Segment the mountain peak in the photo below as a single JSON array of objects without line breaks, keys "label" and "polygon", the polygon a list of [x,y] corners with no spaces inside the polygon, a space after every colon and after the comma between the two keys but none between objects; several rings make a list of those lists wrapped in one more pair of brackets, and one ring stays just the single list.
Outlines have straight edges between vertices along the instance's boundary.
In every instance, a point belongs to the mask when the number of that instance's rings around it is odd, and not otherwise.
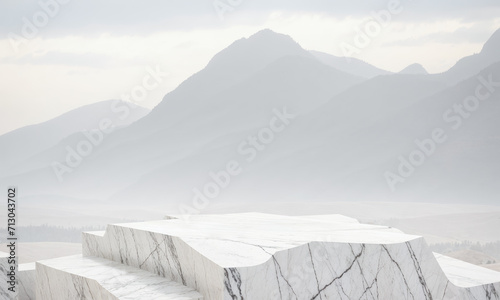
[{"label": "mountain peak", "polygon": [[257,32],[250,37],[250,38],[255,37],[263,37],[267,36],[269,37],[278,35],[279,36],[286,36],[288,35],[281,34],[274,31],[268,28],[266,28]]},{"label": "mountain peak", "polygon": [[274,43],[276,42],[287,43],[295,45],[299,45],[293,40],[293,38],[288,35],[280,33],[278,33],[270,29],[266,28],[259,31],[249,37],[250,38],[245,39],[252,42],[265,41],[269,41]]},{"label": "mountain peak", "polygon": [[259,64],[266,65],[279,58],[284,56],[293,55],[310,56],[310,54],[306,51],[288,35],[277,33],[269,29],[264,29],[254,34],[248,38],[243,38],[236,41],[228,47],[220,52],[210,61],[209,66],[216,65],[220,68],[222,65],[242,68],[251,67],[255,64]]},{"label": "mountain peak", "polygon": [[408,66],[399,72],[399,74],[404,74],[417,75],[428,74],[428,73],[424,67],[421,64],[415,63]]},{"label": "mountain peak", "polygon": [[481,53],[489,53],[493,54],[493,53],[497,54],[500,50],[500,29],[497,29],[485,44],[482,49]]}]

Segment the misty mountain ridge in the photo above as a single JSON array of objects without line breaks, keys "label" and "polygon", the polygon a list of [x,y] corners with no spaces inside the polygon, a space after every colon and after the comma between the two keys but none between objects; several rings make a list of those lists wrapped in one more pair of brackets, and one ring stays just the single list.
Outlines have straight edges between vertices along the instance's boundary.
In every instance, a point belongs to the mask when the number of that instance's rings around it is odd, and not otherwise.
[{"label": "misty mountain ridge", "polygon": [[32,156],[53,146],[64,139],[76,133],[83,131],[91,131],[99,128],[99,122],[108,118],[115,128],[125,127],[147,115],[150,111],[149,109],[119,100],[107,100],[79,107],[50,120],[38,124],[26,126],[7,133],[0,136],[0,143],[3,147],[4,154],[0,159],[0,174],[5,174],[6,170],[14,165],[28,159]]},{"label": "misty mountain ridge", "polygon": [[405,74],[420,75],[424,75],[429,74],[427,71],[421,64],[416,63],[408,66],[399,72],[399,74]]},{"label": "misty mountain ridge", "polygon": [[361,60],[355,58],[339,57],[325,53],[317,51],[310,51],[311,55],[312,54],[323,63],[337,69],[354,75],[363,77],[369,79],[381,75],[388,75],[393,73],[391,72],[380,69],[365,62]]},{"label": "misty mountain ridge", "polygon": [[494,32],[494,33],[490,38],[484,45],[482,49],[481,54],[494,56],[499,54],[498,53],[499,49],[500,51],[500,29],[499,29]]},{"label": "misty mountain ridge", "polygon": [[[130,203],[142,197],[153,203],[190,203],[194,188],[202,189],[212,179],[207,174],[224,169],[229,160],[238,160],[243,170],[218,197],[218,201],[242,202],[247,201],[294,201],[375,200],[398,201],[402,200],[425,201],[492,202],[497,189],[494,180],[497,168],[491,161],[500,148],[500,144],[490,136],[497,136],[499,102],[485,102],[464,125],[462,130],[449,130],[442,116],[454,103],[474,94],[478,81],[478,75],[500,81],[499,52],[490,49],[498,47],[498,32],[486,43],[481,55],[464,58],[447,72],[438,75],[428,74],[421,65],[410,65],[404,73],[393,74],[353,60],[352,67],[325,54],[306,51],[290,37],[265,30],[245,39],[240,39],[216,55],[204,69],[190,77],[176,89],[165,96],[162,102],[146,116],[108,135],[104,141],[70,173],[64,174],[64,182],[58,181],[50,165],[55,161],[65,165],[65,148],[78,143],[77,135],[40,152],[29,160],[17,163],[19,172],[4,175],[4,180],[21,184],[28,195],[56,194],[91,198],[120,203]],[[414,139],[427,140],[435,127],[444,127],[449,138],[448,143],[444,143],[393,192],[383,177],[387,171],[397,172],[399,156],[405,157],[415,148]],[[282,115],[294,115],[283,131],[273,133],[272,141],[253,150],[247,139],[256,136],[276,118],[276,111]],[[452,151],[461,143],[468,144],[467,151]],[[256,153],[254,161],[246,162],[250,155],[241,155],[239,148],[245,153]],[[478,70],[479,65],[466,63],[478,60],[487,65]],[[483,170],[481,176],[466,170]],[[489,97],[494,100],[499,94],[497,89]]]},{"label": "misty mountain ridge", "polygon": [[500,54],[500,29],[498,29],[488,40],[483,47],[480,53],[465,57],[461,59],[452,67],[447,71],[440,75],[440,78],[452,84],[455,84],[467,78],[472,73],[479,73],[483,69],[496,62],[500,61],[499,52]]}]

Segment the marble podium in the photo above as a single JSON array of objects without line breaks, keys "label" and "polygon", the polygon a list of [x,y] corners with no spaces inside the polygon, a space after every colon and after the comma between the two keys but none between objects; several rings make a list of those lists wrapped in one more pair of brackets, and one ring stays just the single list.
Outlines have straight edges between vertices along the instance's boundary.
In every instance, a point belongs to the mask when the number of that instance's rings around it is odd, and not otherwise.
[{"label": "marble podium", "polygon": [[36,299],[286,299],[500,299],[500,273],[472,265],[430,252],[422,238],[405,234],[394,228],[361,224],[353,219],[338,215],[292,217],[254,213],[220,215],[195,215],[187,218],[171,216],[164,220],[138,223],[108,225],[106,231],[83,233],[83,255],[36,262]]}]

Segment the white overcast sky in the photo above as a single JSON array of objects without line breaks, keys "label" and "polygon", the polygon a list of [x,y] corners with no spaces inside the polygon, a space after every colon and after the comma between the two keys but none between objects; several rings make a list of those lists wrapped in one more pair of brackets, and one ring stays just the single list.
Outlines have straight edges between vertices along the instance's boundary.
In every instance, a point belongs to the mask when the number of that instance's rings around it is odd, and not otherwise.
[{"label": "white overcast sky", "polygon": [[[343,55],[340,46],[342,42],[352,43],[358,28],[362,29],[371,16],[371,12],[387,9],[388,3],[395,0],[352,0],[348,1],[316,0],[305,1],[291,0],[219,0],[224,3],[234,3],[234,9],[225,13],[223,21],[217,14],[212,0],[147,0],[143,1],[117,0],[64,0],[65,4],[59,4],[57,10],[28,42],[19,44],[16,52],[9,38],[13,34],[21,36],[27,20],[31,22],[38,17],[39,24],[44,24],[41,2],[54,9],[55,0],[3,0],[0,6],[0,134],[27,125],[47,120],[79,106],[109,99],[117,99],[141,82],[146,73],[146,68],[159,66],[168,75],[162,85],[149,94],[143,105],[152,108],[161,101],[162,97],[191,75],[204,67],[212,56],[236,40],[266,28],[289,35],[306,49],[322,51],[339,56]],[[420,63],[431,73],[443,72],[449,68],[460,58],[480,51],[483,44],[500,25],[500,2],[496,0],[400,0],[402,12],[392,16],[392,22],[373,38],[369,46],[354,56],[381,68],[396,72],[413,63]]]}]

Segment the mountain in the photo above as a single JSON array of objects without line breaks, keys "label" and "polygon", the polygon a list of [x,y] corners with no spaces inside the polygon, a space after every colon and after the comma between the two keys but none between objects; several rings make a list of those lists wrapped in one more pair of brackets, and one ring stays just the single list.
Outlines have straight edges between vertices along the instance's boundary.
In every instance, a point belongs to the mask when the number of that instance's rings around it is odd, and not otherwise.
[{"label": "mountain", "polygon": [[[444,76],[400,74],[381,75],[368,79],[352,75],[323,63],[302,48],[289,37],[265,30],[247,39],[239,40],[215,56],[204,69],[191,77],[166,96],[152,112],[135,123],[107,135],[105,140],[59,181],[52,167],[53,163],[67,164],[67,147],[75,147],[82,137],[73,135],[17,165],[19,172],[8,174],[1,181],[18,182],[26,195],[64,195],[73,197],[99,199],[114,203],[137,205],[138,201],[159,207],[165,203],[193,205],[193,198],[198,197],[197,207],[216,201],[241,202],[363,200],[462,202],[494,203],[498,190],[496,180],[500,168],[496,156],[500,149],[498,137],[500,106],[498,101],[481,101],[477,108],[470,95],[475,95],[480,85],[481,96],[488,91],[491,100],[499,96],[500,89],[495,89],[495,82],[500,81],[500,63],[491,64],[457,84],[451,86]],[[436,145],[417,167],[400,162],[422,147],[421,142],[433,137],[438,127],[445,131],[433,138],[447,140]],[[460,118],[455,105],[466,100],[471,114]],[[388,171],[401,178],[391,184],[387,179]],[[221,175],[229,169],[235,174],[228,179]],[[211,195],[200,199],[199,191],[208,191]],[[406,167],[409,175],[397,175]]]},{"label": "mountain", "polygon": [[[244,174],[238,176],[235,182],[218,197],[217,202],[225,201],[252,202],[252,198],[265,202],[274,199],[286,199],[290,201],[297,201],[304,198],[319,200],[318,192],[324,193],[331,190],[328,186],[333,184],[332,174],[345,172],[335,164],[356,166],[368,159],[367,154],[361,159],[355,156],[350,157],[352,150],[347,147],[351,142],[363,143],[358,131],[368,128],[405,108],[410,107],[416,102],[445,88],[443,83],[427,79],[419,79],[412,76],[397,74],[377,77],[354,86],[335,96],[323,105],[294,119],[288,128],[250,163],[246,163],[246,157],[235,150],[241,142],[245,141],[245,136],[254,135],[269,121],[263,118],[243,134],[236,134],[217,139],[192,154],[142,176],[139,181],[113,196],[114,201],[138,197],[141,193],[146,194],[149,199],[154,199],[161,195],[167,195],[175,199],[190,199],[193,187],[201,188],[207,180],[206,174],[217,171],[227,163],[228,157],[238,160],[244,168]],[[372,140],[375,136],[372,132],[367,140]],[[317,187],[318,182],[326,185]],[[368,144],[366,150],[373,148]]]},{"label": "mountain", "polygon": [[[30,158],[30,157],[55,145],[66,137],[82,131],[91,131],[97,129],[101,120],[108,119],[117,128],[129,125],[148,114],[150,110],[139,106],[128,104],[120,100],[109,100],[83,106],[79,108],[75,109],[55,118],[42,123],[23,127],[0,136],[0,146],[4,154],[0,158],[0,175],[8,173],[10,169],[16,164]],[[16,172],[19,170],[15,169],[10,172]]]},{"label": "mountain", "polygon": [[493,63],[500,61],[499,52],[500,54],[500,29],[497,29],[483,47],[480,53],[465,57],[461,59],[451,68],[443,74],[438,75],[451,84],[455,84],[465,79],[478,73]]},{"label": "mountain", "polygon": [[[303,118],[297,126],[302,128],[302,135],[296,132],[290,133],[289,139],[301,139],[301,145],[309,145],[295,150],[290,148],[291,140],[280,140],[287,146],[275,151],[287,151],[287,157],[279,158],[256,173],[269,175],[260,178],[272,186],[275,177],[285,182],[300,182],[302,186],[308,186],[308,192],[290,191],[292,195],[299,194],[312,196],[314,191],[322,191],[314,196],[331,199],[367,200],[379,199],[395,201],[440,202],[467,202],[496,203],[498,170],[500,166],[496,157],[500,149],[498,138],[500,103],[494,100],[500,96],[500,88],[496,88],[480,106],[466,118],[460,117],[455,105],[467,100],[467,95],[473,95],[482,83],[478,78],[500,82],[500,62],[485,69],[480,73],[455,86],[438,91],[429,91],[429,95],[378,117],[384,107],[392,104],[383,97],[374,96],[381,105],[377,111],[375,106],[363,105],[361,100],[350,110],[340,109],[336,101],[331,102]],[[422,165],[409,167],[408,178],[401,175],[402,182],[395,184],[395,191],[391,190],[385,175],[389,171],[399,176],[400,157],[408,161],[411,153],[420,149],[416,142],[431,139],[436,128],[444,132],[445,142],[436,144],[424,158]],[[403,101],[405,97],[395,97],[393,99]],[[291,169],[302,170],[292,174]],[[277,172],[286,167],[289,171]],[[340,115],[347,115],[342,120]],[[258,191],[259,186],[253,184]]]},{"label": "mountain", "polygon": [[154,109],[149,117],[139,123],[145,126],[136,126],[137,129],[149,131],[151,128],[168,127],[176,122],[181,121],[194,110],[202,110],[214,104],[205,100],[223,91],[246,80],[280,58],[291,56],[313,59],[313,56],[287,35],[276,33],[268,29],[264,29],[249,37],[238,40],[215,55],[204,69],[195,74],[182,83],[178,88],[166,95],[161,103]]},{"label": "mountain", "polygon": [[[313,110],[327,102],[331,97],[363,81],[363,78],[348,74],[321,63],[304,50],[289,37],[266,30],[245,39],[239,40],[216,55],[204,69],[188,79],[172,92],[166,95],[164,99],[150,114],[128,127],[110,134],[103,143],[93,149],[92,155],[85,158],[82,164],[64,175],[64,182],[59,182],[50,167],[54,161],[65,165],[65,149],[69,146],[74,148],[79,139],[67,139],[37,156],[34,160],[17,166],[24,172],[8,179],[24,183],[31,189],[25,193],[59,193],[85,195],[89,197],[107,197],[135,182],[145,175],[163,168],[174,170],[171,165],[189,156],[194,156],[220,144],[225,145],[237,140],[245,140],[249,131],[267,124],[274,111],[287,109],[297,115]],[[176,179],[182,178],[183,170],[177,170]],[[153,182],[167,179],[158,176]]]},{"label": "mountain", "polygon": [[494,60],[495,60],[495,56],[499,55],[498,54],[498,50],[500,49],[500,29],[497,29],[483,47],[481,53],[483,55],[488,56]]},{"label": "mountain", "polygon": [[[461,128],[454,129],[458,115],[453,109],[456,102],[475,92],[479,82],[475,75],[458,85],[446,88],[444,84],[429,79],[416,82],[408,75],[393,75],[384,81],[365,82],[334,97],[325,105],[292,121],[291,125],[250,163],[234,149],[244,140],[239,136],[231,136],[210,144],[204,149],[141,177],[139,181],[113,196],[114,201],[139,197],[143,193],[151,200],[157,195],[168,195],[168,199],[191,199],[194,187],[201,190],[206,183],[211,181],[208,172],[219,172],[231,158],[239,161],[244,172],[232,179],[231,184],[216,197],[217,203],[234,203],[271,202],[277,199],[292,201],[396,201],[467,203],[496,203],[498,170],[500,166],[496,157],[500,149],[498,138],[500,103],[493,100],[500,96],[500,89],[464,122]],[[403,182],[395,183],[395,191],[391,190],[385,174],[391,172],[399,176],[400,156],[408,161],[411,153],[420,149],[415,140],[422,142],[433,138],[434,130],[443,129],[444,143],[435,143],[430,155],[425,157],[422,165],[416,166],[408,177],[401,176]],[[479,76],[500,81],[500,62],[483,70]],[[248,131],[248,135],[254,135],[260,131],[258,127]],[[443,114],[451,110],[451,114],[443,120]],[[349,97],[355,91],[364,97],[357,96]],[[390,87],[400,87],[392,93]],[[404,95],[418,94],[411,98]],[[396,106],[388,111],[383,108]],[[376,91],[377,84],[381,89]]]},{"label": "mountain", "polygon": [[[201,189],[211,179],[206,174],[220,171],[229,158],[239,160],[245,172],[233,179],[230,186],[217,196],[216,202],[270,202],[280,198],[289,201],[370,201],[463,202],[495,203],[497,189],[495,179],[500,168],[496,155],[500,150],[498,139],[500,104],[493,100],[500,95],[500,88],[468,119],[463,121],[463,127],[454,130],[459,114],[453,110],[458,100],[474,94],[480,82],[476,75],[456,86],[448,87],[431,76],[425,78],[399,74],[378,77],[355,86],[335,96],[327,103],[295,120],[279,137],[264,149],[254,161],[247,163],[235,149],[245,139],[240,136],[231,136],[210,144],[204,149],[141,177],[139,181],[113,196],[114,201],[138,197],[145,193],[151,200],[157,195],[165,195],[177,201],[193,197],[193,188]],[[385,176],[388,171],[399,175],[400,156],[407,160],[412,152],[421,148],[414,141],[426,141],[434,135],[434,131],[440,128],[444,131],[445,142],[437,143],[423,164],[414,168],[409,177],[402,177],[403,182],[396,183],[394,192]],[[500,81],[500,64],[495,64],[482,71],[479,76]],[[248,135],[259,133],[259,127],[248,131]],[[443,119],[444,112],[450,113]]]},{"label": "mountain", "polygon": [[337,69],[345,72],[351,74],[365,78],[372,78],[381,75],[386,75],[391,74],[391,72],[380,69],[365,62],[361,60],[355,58],[339,57],[325,53],[317,51],[311,51],[309,52],[320,61],[325,64]]},{"label": "mountain", "polygon": [[410,65],[405,68],[398,73],[401,74],[420,75],[424,75],[428,74],[428,73],[422,65],[420,64],[415,63],[415,64]]}]

